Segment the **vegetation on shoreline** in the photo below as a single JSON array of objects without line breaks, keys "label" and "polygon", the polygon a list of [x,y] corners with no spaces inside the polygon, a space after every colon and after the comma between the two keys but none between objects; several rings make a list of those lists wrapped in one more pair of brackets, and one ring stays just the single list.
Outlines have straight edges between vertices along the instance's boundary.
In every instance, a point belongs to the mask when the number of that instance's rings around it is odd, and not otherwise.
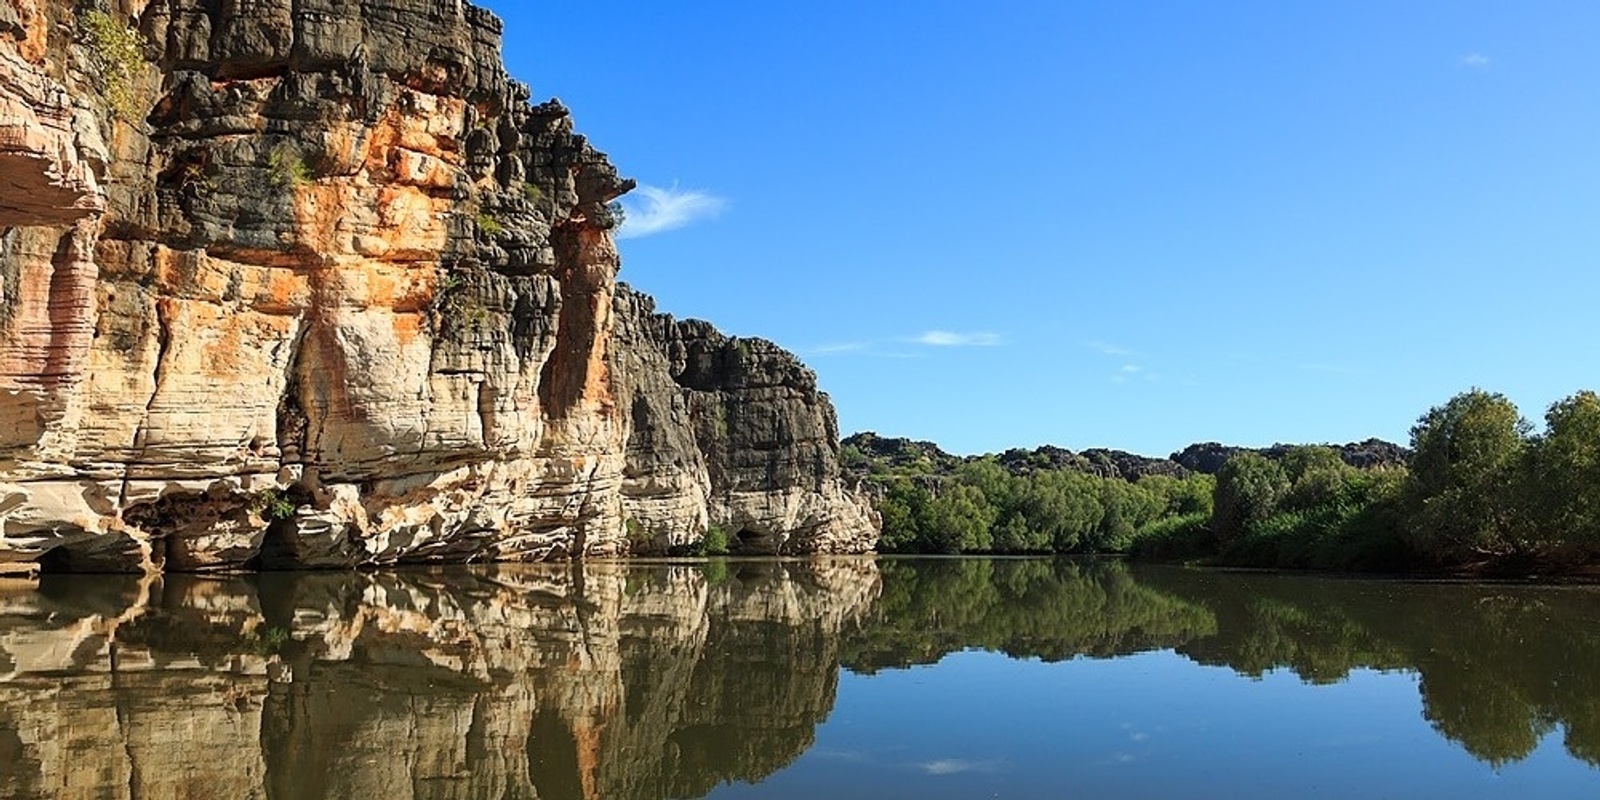
[{"label": "vegetation on shoreline", "polygon": [[1539,433],[1505,396],[1474,389],[1426,412],[1411,430],[1411,450],[1405,464],[1352,465],[1331,446],[1303,446],[1231,453],[1215,474],[1142,474],[1128,480],[1085,472],[1080,464],[1030,464],[1005,454],[952,461],[947,458],[880,459],[847,445],[843,458],[877,488],[884,525],[882,551],[904,553],[1123,553],[1150,560],[1199,560],[1241,566],[1384,571],[1472,569],[1553,571],[1600,561],[1600,396],[1584,390],[1551,406]]}]

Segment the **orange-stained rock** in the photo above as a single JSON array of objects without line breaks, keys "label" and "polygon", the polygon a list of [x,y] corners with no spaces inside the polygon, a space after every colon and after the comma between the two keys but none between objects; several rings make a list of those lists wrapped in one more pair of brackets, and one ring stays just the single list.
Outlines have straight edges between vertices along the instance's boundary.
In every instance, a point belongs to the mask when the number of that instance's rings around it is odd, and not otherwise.
[{"label": "orange-stained rock", "polygon": [[[862,551],[877,536],[870,510],[839,481],[831,411],[811,383],[792,397],[764,392],[708,395],[678,379],[660,337],[616,336],[633,304],[618,292],[609,203],[633,187],[580,135],[559,103],[529,105],[527,88],[507,79],[499,58],[500,21],[472,5],[383,0],[355,7],[338,0],[254,4],[167,0],[113,3],[113,20],[131,19],[146,57],[119,80],[137,108],[112,109],[109,68],[71,32],[83,24],[70,0],[31,0],[14,15],[27,22],[25,37],[0,32],[0,276],[0,563],[37,561],[61,569],[196,570],[613,555],[693,544],[714,523],[742,533],[755,550]],[[698,411],[664,419],[637,414],[643,403],[769,403],[799,435],[783,442],[755,442],[781,459],[768,486],[744,480],[742,428],[724,442]],[[57,31],[62,47],[40,53],[29,44],[38,25]]]}]

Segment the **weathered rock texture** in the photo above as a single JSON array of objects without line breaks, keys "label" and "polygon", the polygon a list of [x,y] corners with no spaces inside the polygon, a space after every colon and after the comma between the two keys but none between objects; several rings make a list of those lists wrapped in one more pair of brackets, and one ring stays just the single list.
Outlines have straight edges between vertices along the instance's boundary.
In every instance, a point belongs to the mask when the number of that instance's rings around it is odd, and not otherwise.
[{"label": "weathered rock texture", "polygon": [[[560,103],[529,104],[529,89],[507,78],[499,56],[499,19],[458,0],[259,0],[0,1],[0,353],[0,561],[71,569],[180,570],[610,555],[691,545],[717,524],[750,552],[861,551],[877,536],[870,509],[839,480],[832,410],[808,371],[766,342],[725,339],[703,324],[658,320],[644,298],[617,290],[610,203],[633,186],[579,135]],[[135,57],[116,60],[106,29],[136,38]]]},{"label": "weathered rock texture", "polygon": [[252,579],[165,575],[96,577],[98,591],[86,591],[84,576],[46,576],[39,591],[0,589],[0,795],[9,798],[609,798],[701,797],[723,781],[761,779],[802,754],[834,705],[841,639],[867,612],[880,592],[877,566],[865,558],[734,565],[725,573],[684,566],[512,565],[436,574],[414,571],[271,574]]}]

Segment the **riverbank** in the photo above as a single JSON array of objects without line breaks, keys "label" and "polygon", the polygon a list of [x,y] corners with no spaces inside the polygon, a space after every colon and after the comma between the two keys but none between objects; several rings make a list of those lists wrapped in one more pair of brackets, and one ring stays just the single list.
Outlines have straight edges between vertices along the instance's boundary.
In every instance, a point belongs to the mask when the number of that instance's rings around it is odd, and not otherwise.
[{"label": "riverbank", "polygon": [[848,471],[872,486],[885,524],[880,549],[889,552],[994,553],[1124,553],[1140,560],[1323,571],[1481,575],[1590,574],[1600,570],[1600,396],[1584,390],[1551,406],[1538,432],[1504,396],[1474,389],[1428,411],[1414,425],[1409,449],[1380,443],[1233,448],[1197,445],[1161,461],[1107,450],[1075,453],[1054,446],[964,458],[947,454],[930,443],[860,435],[846,439],[842,459]]}]

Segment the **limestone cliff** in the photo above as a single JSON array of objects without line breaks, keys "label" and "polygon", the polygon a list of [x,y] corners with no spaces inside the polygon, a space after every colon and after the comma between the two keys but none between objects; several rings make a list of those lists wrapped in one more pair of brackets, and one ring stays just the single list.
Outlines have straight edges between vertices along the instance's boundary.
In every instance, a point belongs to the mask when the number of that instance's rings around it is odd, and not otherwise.
[{"label": "limestone cliff", "polygon": [[811,373],[770,343],[725,338],[702,323],[657,319],[645,298],[617,290],[612,201],[633,187],[577,132],[559,102],[529,103],[530,90],[505,76],[497,17],[457,0],[114,0],[0,0],[0,389],[0,561],[69,569],[182,570],[612,555],[690,545],[718,524],[747,552],[832,552],[868,550],[877,536],[873,512],[840,480],[832,410]]}]

